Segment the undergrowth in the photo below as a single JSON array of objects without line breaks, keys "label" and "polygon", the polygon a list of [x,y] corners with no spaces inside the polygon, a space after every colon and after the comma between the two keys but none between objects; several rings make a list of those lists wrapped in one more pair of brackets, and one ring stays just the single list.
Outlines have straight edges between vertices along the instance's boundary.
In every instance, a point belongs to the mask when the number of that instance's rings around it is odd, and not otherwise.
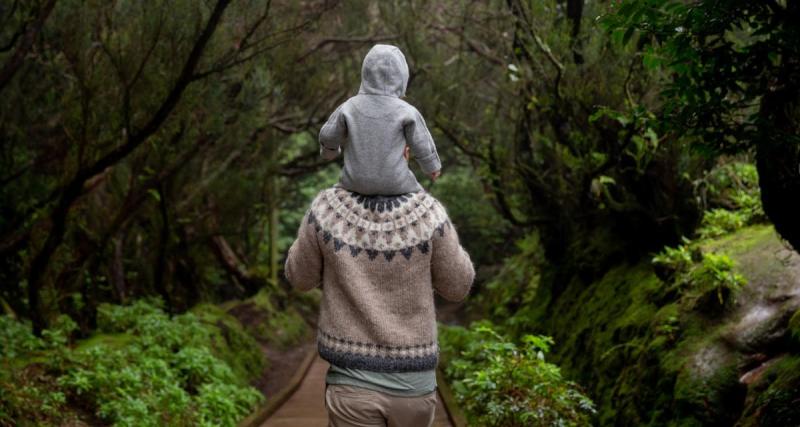
[{"label": "undergrowth", "polygon": [[487,320],[473,325],[470,329],[442,326],[440,330],[440,341],[445,350],[443,356],[446,360],[446,376],[451,381],[456,398],[473,425],[496,426],[501,427],[541,425],[556,426],[586,426],[595,411],[593,402],[585,396],[578,385],[562,378],[559,367],[545,361],[545,356],[553,342],[549,336],[524,335],[519,343],[512,341],[498,333]]},{"label": "undergrowth", "polygon": [[262,398],[259,392],[246,384],[246,378],[236,375],[230,365],[215,353],[222,343],[215,342],[218,332],[215,326],[203,322],[192,312],[169,318],[157,300],[142,301],[127,306],[101,305],[98,315],[98,334],[73,346],[68,346],[68,338],[76,324],[64,315],[40,339],[32,335],[28,324],[0,315],[0,335],[5,345],[0,348],[0,425],[60,425],[78,420],[91,424],[99,423],[120,426],[232,426],[249,413]]}]

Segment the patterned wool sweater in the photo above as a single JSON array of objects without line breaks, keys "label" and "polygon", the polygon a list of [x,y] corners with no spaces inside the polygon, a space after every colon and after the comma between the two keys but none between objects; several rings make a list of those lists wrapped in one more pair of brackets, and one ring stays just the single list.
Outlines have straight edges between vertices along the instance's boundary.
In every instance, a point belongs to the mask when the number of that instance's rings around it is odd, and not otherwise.
[{"label": "patterned wool sweater", "polygon": [[434,290],[447,300],[460,301],[468,295],[474,276],[474,269],[469,256],[460,245],[457,234],[442,205],[428,193],[422,191],[396,196],[365,196],[337,187],[324,190],[315,198],[300,227],[297,238],[289,249],[285,269],[287,279],[297,289],[308,290],[320,285],[323,291],[318,324],[317,345],[322,358],[337,366],[379,372],[408,372],[434,369],[439,361],[434,301]]}]

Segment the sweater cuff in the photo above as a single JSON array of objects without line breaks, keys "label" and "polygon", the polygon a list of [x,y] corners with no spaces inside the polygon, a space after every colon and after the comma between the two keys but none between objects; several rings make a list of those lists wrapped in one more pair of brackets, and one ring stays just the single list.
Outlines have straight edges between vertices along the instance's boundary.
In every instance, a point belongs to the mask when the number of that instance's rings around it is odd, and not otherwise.
[{"label": "sweater cuff", "polygon": [[439,158],[438,153],[435,151],[427,156],[416,159],[422,170],[426,175],[430,174],[441,169],[441,162]]}]

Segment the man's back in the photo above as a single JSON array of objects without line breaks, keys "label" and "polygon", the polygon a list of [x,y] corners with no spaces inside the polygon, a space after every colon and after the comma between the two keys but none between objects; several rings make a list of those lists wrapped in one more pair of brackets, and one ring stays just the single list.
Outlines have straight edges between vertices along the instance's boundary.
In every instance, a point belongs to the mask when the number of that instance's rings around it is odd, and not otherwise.
[{"label": "man's back", "polygon": [[286,267],[287,278],[298,288],[306,289],[323,284],[323,296],[319,320],[318,345],[321,356],[336,366],[383,372],[407,372],[435,369],[438,357],[433,290],[450,300],[461,300],[467,295],[474,277],[474,270],[468,255],[460,246],[454,229],[440,203],[424,192],[389,197],[359,195],[337,187],[320,192],[306,216],[297,240],[290,249]]}]

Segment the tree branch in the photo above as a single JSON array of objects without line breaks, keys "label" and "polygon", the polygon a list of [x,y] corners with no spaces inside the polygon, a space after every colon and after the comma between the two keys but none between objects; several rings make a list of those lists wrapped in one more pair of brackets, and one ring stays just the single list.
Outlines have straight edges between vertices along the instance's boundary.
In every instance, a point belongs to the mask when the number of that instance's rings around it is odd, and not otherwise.
[{"label": "tree branch", "polygon": [[16,73],[22,64],[25,56],[29,51],[36,37],[43,27],[45,22],[50,15],[54,7],[57,0],[48,0],[39,13],[37,18],[27,30],[21,42],[10,58],[0,71],[0,93]]},{"label": "tree branch", "polygon": [[[42,248],[33,259],[29,272],[28,285],[29,304],[34,333],[39,335],[45,326],[45,320],[39,310],[39,289],[47,266],[51,257],[62,242],[66,227],[68,213],[73,204],[83,193],[84,184],[90,179],[123,159],[140,145],[160,127],[177,104],[186,88],[192,81],[192,75],[211,37],[215,31],[230,0],[218,0],[207,23],[193,47],[171,91],[151,119],[138,131],[130,135],[125,144],[107,154],[88,167],[79,171],[65,187],[51,217],[54,223]],[[53,4],[56,0],[50,0]]]}]

